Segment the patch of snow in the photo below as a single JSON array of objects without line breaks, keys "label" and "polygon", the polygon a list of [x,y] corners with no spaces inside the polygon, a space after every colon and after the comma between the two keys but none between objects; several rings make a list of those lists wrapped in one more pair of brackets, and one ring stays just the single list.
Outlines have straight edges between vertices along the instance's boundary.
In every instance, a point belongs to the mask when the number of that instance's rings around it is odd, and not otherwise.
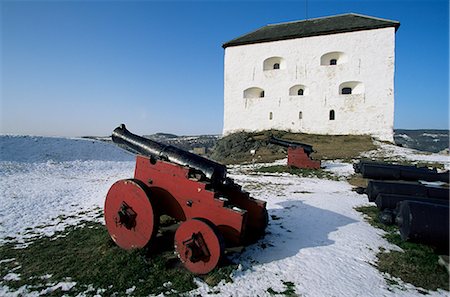
[{"label": "patch of snow", "polygon": [[324,167],[324,170],[329,171],[333,173],[338,176],[347,177],[353,174],[354,174],[354,169],[352,164],[346,163],[337,160],[335,161],[326,161],[322,162],[321,166]]},{"label": "patch of snow", "polygon": [[263,167],[274,166],[287,166],[287,157],[283,159],[277,160],[271,163],[254,163],[242,165],[228,165],[227,168],[229,172],[246,172],[250,170],[255,170]]},{"label": "patch of snow", "polygon": [[29,290],[28,286],[25,285],[15,290],[13,290],[7,286],[0,286],[0,296],[5,297],[20,297],[24,296],[31,297],[35,297],[40,296],[39,292]]},{"label": "patch of snow", "polygon": [[49,294],[59,289],[64,292],[66,291],[70,291],[76,284],[76,282],[60,282],[56,284],[39,292],[39,295],[44,295]]},{"label": "patch of snow", "polygon": [[0,264],[7,263],[11,262],[15,260],[15,258],[9,258],[11,259],[6,259],[0,260]]},{"label": "patch of snow", "polygon": [[3,280],[10,281],[17,281],[21,280],[20,275],[15,273],[9,273],[3,277]]},{"label": "patch of snow", "polygon": [[125,293],[128,295],[133,293],[135,291],[136,287],[137,286],[133,286],[133,287],[127,289]]},{"label": "patch of snow", "polygon": [[424,185],[437,187],[441,187],[446,185],[447,183],[439,181],[432,182],[426,181],[421,181],[421,180],[418,182]]},{"label": "patch of snow", "polygon": [[402,138],[409,140],[412,138],[406,134],[399,134],[394,136]]},{"label": "patch of snow", "polygon": [[380,142],[376,142],[378,149],[364,153],[360,156],[367,158],[376,158],[381,156],[395,160],[404,160],[422,162],[429,162],[442,163],[448,171],[450,167],[450,156],[441,154],[431,153],[426,153],[416,150],[385,143]]},{"label": "patch of snow", "polygon": [[444,137],[448,137],[448,135],[446,134],[435,134],[427,133],[423,133],[422,136],[434,138]]}]

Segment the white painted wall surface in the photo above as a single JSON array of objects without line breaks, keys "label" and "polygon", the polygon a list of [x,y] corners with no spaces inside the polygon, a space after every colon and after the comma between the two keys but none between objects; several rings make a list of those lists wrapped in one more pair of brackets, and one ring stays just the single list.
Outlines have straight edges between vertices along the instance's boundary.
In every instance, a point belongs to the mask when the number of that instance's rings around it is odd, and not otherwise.
[{"label": "white painted wall surface", "polygon": [[[276,129],[315,134],[344,135],[352,134],[357,135],[368,134],[382,140],[393,141],[394,101],[394,71],[395,27],[294,39],[229,47],[225,48],[224,85],[224,135],[239,131],[259,131],[269,129]],[[339,87],[343,82],[362,82],[363,94],[341,95]],[[331,52],[344,52],[342,64],[338,59],[338,65],[321,66],[321,56]],[[284,60],[281,69],[271,70],[263,70],[263,62],[270,57],[280,57]],[[254,87],[264,89],[264,98],[244,98],[244,90]],[[288,91],[295,85],[304,85],[306,88],[304,96],[290,96]],[[335,120],[329,120],[329,110],[335,110]],[[301,110],[303,119],[298,119]],[[268,119],[271,111],[274,118]]]}]

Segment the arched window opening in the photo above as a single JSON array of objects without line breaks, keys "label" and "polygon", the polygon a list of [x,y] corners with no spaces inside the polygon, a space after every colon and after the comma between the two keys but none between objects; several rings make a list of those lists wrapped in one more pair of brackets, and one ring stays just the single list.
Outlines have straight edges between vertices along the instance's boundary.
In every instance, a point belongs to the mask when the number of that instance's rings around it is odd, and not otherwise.
[{"label": "arched window opening", "polygon": [[299,118],[301,121],[302,117],[302,111],[299,111]]},{"label": "arched window opening", "polygon": [[266,71],[271,70],[284,69],[286,68],[285,61],[282,57],[272,57],[265,59],[263,63],[263,70]]},{"label": "arched window opening", "polygon": [[353,95],[362,94],[365,92],[365,88],[363,83],[358,81],[346,81],[348,82],[344,82],[339,85],[339,94],[344,95],[348,95],[352,94]]},{"label": "arched window opening", "polygon": [[272,120],[273,118],[273,113],[271,112],[269,112],[269,120]]},{"label": "arched window opening", "polygon": [[256,87],[252,87],[245,90],[244,90],[243,94],[244,98],[263,98],[264,96],[264,90],[260,88]]},{"label": "arched window opening", "polygon": [[289,95],[292,96],[307,96],[309,93],[308,88],[304,85],[298,84],[300,85],[295,85],[290,88],[289,91]]},{"label": "arched window opening", "polygon": [[328,52],[321,56],[320,61],[320,65],[324,66],[333,65],[338,65],[346,63],[348,60],[348,55],[343,52]]},{"label": "arched window opening", "polygon": [[352,88],[348,87],[343,87],[345,88],[342,88],[341,94],[345,94],[344,95],[348,94],[352,94]]},{"label": "arched window opening", "polygon": [[334,110],[330,110],[329,115],[329,120],[335,120],[335,111]]}]

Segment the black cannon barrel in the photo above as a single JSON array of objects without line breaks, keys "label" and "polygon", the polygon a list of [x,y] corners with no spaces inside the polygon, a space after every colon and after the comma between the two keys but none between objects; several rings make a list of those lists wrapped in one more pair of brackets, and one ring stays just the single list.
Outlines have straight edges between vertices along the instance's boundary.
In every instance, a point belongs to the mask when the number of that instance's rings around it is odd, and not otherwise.
[{"label": "black cannon barrel", "polygon": [[225,166],[205,158],[170,145],[160,143],[134,134],[127,130],[124,124],[122,124],[114,130],[112,134],[112,138],[113,142],[130,150],[136,153],[155,158],[169,161],[183,166],[187,166],[202,172],[207,178],[216,183],[222,183],[227,180],[226,176],[227,172]]},{"label": "black cannon barrel", "polygon": [[353,164],[354,169],[356,174],[357,173],[363,173],[366,166],[379,167],[386,167],[396,169],[411,169],[418,172],[437,173],[437,172],[436,168],[430,169],[426,167],[408,166],[404,165],[392,164],[384,162],[375,161],[369,160],[361,160],[357,163]]},{"label": "black cannon barrel", "polygon": [[278,145],[285,147],[302,147],[307,155],[309,156],[312,152],[313,154],[313,147],[310,145],[294,141],[285,140],[273,137],[272,135],[269,140],[269,144],[270,143]]},{"label": "black cannon barrel", "polygon": [[366,189],[366,192],[370,202],[374,202],[377,197],[379,193],[406,195],[414,196],[427,197],[438,199],[449,199],[449,189],[442,187],[426,186],[416,182],[383,181],[374,180],[370,180]]},{"label": "black cannon barrel", "polygon": [[401,236],[403,240],[421,243],[433,246],[439,250],[448,254],[449,238],[449,205],[444,205],[412,201],[406,201],[408,200],[400,202],[399,210],[396,219],[397,224],[399,227]]},{"label": "black cannon barrel", "polygon": [[399,202],[407,200],[411,201],[424,202],[436,204],[449,205],[449,199],[438,199],[427,197],[414,196],[408,195],[389,194],[383,193],[379,193],[375,201],[375,202],[379,210],[382,211],[386,209],[395,210]]},{"label": "black cannon barrel", "polygon": [[431,170],[425,167],[423,168],[419,168],[415,166],[408,166],[392,164],[372,163],[366,163],[360,166],[360,171],[363,177],[365,178],[381,180],[395,180],[416,181],[420,180],[433,182],[438,181],[449,183],[449,173],[447,172],[438,173],[435,169]]}]

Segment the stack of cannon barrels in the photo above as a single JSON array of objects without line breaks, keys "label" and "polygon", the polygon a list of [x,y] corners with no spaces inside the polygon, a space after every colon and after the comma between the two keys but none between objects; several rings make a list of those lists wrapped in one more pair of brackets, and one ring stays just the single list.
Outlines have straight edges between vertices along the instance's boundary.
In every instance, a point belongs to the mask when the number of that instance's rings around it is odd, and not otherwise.
[{"label": "stack of cannon barrels", "polygon": [[354,165],[355,172],[360,174],[369,181],[367,187],[359,192],[366,194],[370,202],[375,202],[380,212],[379,220],[386,225],[395,224],[399,227],[400,233],[403,240],[425,244],[433,247],[440,252],[448,253],[449,243],[449,172],[439,172],[434,168],[399,165],[369,161],[361,161]]}]

